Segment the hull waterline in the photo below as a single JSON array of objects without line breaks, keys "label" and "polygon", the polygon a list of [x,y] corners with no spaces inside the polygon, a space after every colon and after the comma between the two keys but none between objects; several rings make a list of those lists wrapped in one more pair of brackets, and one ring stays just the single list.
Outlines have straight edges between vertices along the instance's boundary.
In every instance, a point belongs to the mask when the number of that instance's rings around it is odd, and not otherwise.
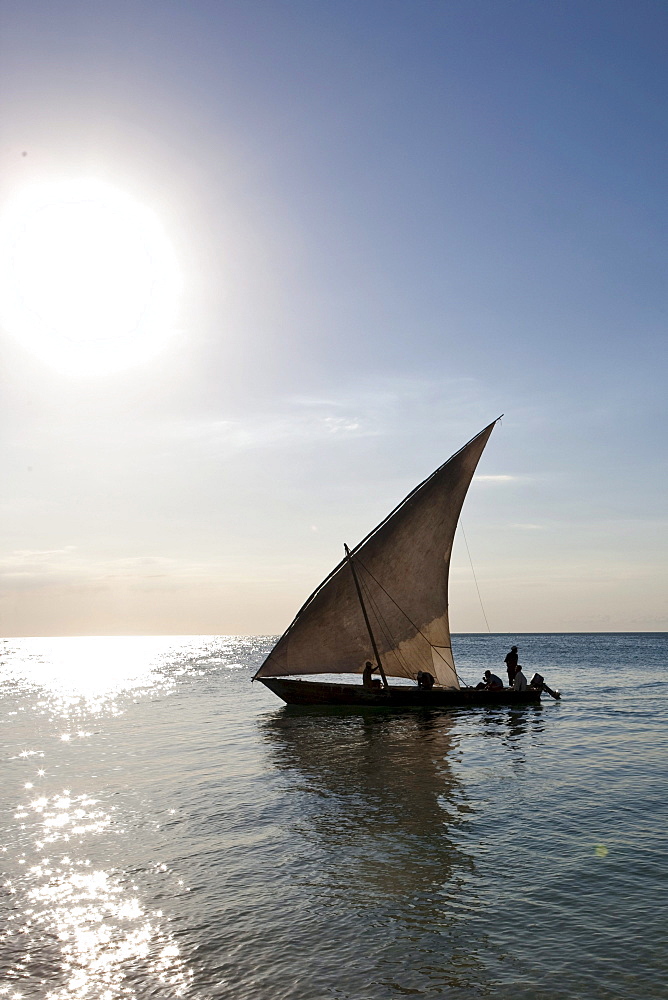
[{"label": "hull waterline", "polygon": [[370,691],[358,684],[331,683],[272,677],[258,677],[261,682],[288,705],[396,708],[456,708],[503,705],[517,705],[536,704],[540,702],[540,691],[532,689],[519,693],[506,688],[499,691],[479,690],[472,688],[455,689],[443,688],[422,689],[405,685],[390,686],[386,689]]}]

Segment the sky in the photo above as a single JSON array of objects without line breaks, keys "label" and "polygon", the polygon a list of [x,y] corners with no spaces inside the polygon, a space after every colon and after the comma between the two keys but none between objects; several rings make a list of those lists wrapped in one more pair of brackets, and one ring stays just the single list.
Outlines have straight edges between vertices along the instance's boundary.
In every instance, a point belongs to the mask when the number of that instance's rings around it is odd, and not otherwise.
[{"label": "sky", "polygon": [[321,579],[407,492],[501,413],[466,500],[451,567],[451,625],[454,632],[635,631],[668,630],[666,396],[666,119],[668,7],[649,0],[216,0],[127,2],[0,0],[0,505],[2,514],[0,632],[5,635],[274,634],[282,631]]}]

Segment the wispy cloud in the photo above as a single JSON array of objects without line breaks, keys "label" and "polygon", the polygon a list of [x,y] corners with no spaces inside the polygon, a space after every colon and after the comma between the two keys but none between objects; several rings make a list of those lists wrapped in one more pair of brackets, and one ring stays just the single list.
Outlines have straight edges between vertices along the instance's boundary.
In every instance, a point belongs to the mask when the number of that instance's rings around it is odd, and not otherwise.
[{"label": "wispy cloud", "polygon": [[215,574],[210,564],[194,560],[186,561],[168,557],[147,555],[112,559],[87,556],[72,545],[58,549],[46,550],[17,550],[0,559],[0,579],[4,580],[6,585],[41,586],[56,583],[77,583],[83,581],[101,583],[112,580],[153,580],[161,578],[168,579],[175,577],[193,579],[208,578]]},{"label": "wispy cloud", "polygon": [[497,475],[475,475],[474,479],[478,482],[502,483],[524,481],[528,477],[510,475],[508,474],[499,474]]},{"label": "wispy cloud", "polygon": [[[448,429],[452,430],[453,448],[490,418],[488,413],[462,422],[462,411],[477,410],[478,386],[469,379],[442,381],[429,379],[407,378],[375,380],[372,384],[363,382],[337,396],[333,393],[289,396],[276,403],[272,410],[263,409],[260,403],[253,412],[232,418],[224,416],[187,420],[161,428],[157,433],[168,433],[170,438],[213,444],[236,452],[265,447],[289,447],[319,440],[386,436],[394,438],[407,433],[413,434],[416,441],[424,441],[428,434],[431,439]],[[482,477],[489,479],[510,477]]]},{"label": "wispy cloud", "polygon": [[304,413],[265,415],[258,417],[247,417],[242,421],[222,420],[189,422],[178,427],[173,436],[223,447],[235,452],[267,447],[285,446],[333,437],[358,436],[373,433],[357,415],[344,416],[333,413]]},{"label": "wispy cloud", "polygon": [[8,579],[30,577],[36,574],[41,575],[54,572],[65,564],[73,564],[75,546],[66,546],[61,548],[39,550],[33,549],[16,550],[5,555],[0,561],[0,576]]}]

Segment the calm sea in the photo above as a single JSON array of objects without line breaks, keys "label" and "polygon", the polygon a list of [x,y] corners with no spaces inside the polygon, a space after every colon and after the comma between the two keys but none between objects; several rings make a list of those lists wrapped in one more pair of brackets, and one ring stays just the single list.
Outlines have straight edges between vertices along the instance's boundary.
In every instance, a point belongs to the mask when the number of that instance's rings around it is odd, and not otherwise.
[{"label": "calm sea", "polygon": [[533,707],[422,713],[289,710],[250,677],[272,644],[271,638],[194,637],[5,640],[0,668],[2,782],[0,788],[0,996],[62,1000],[117,1000],[183,997],[201,1000],[378,1000],[409,997],[541,999],[666,998],[667,878],[666,874],[668,643],[667,634],[454,636],[460,674],[473,684],[487,665],[500,671],[511,641],[518,642],[525,673],[539,670],[564,698]]}]

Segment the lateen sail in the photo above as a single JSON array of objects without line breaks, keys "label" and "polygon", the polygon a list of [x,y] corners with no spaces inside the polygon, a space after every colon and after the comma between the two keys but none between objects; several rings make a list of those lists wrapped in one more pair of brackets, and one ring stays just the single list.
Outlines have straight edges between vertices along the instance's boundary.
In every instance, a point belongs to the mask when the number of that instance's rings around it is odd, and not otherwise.
[{"label": "lateen sail", "polygon": [[[351,552],[385,673],[389,676],[414,678],[419,670],[431,672],[442,687],[459,687],[452,654],[448,615],[448,574],[454,535],[466,492],[495,422],[489,425],[420,485]],[[261,677],[330,673],[360,673],[367,659],[373,659],[370,642],[349,564],[344,559],[307,601],[254,676]]]}]

